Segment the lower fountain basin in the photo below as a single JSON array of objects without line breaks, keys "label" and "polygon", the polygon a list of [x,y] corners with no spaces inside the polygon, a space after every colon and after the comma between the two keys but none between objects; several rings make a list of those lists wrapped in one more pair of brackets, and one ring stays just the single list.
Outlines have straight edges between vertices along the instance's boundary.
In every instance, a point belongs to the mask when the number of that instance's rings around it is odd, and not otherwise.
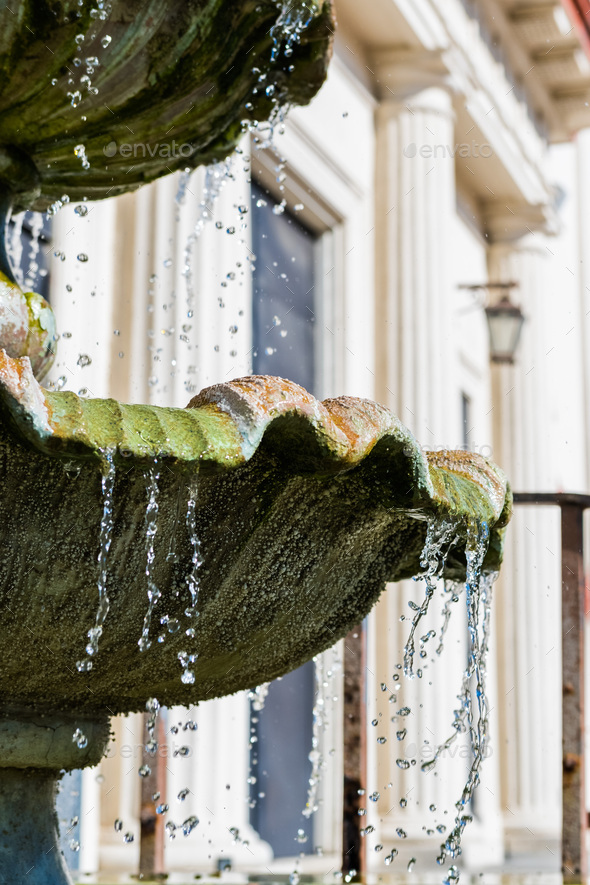
[{"label": "lower fountain basin", "polygon": [[[388,582],[418,573],[428,518],[445,515],[457,520],[457,544],[447,558],[447,575],[464,577],[465,560],[461,550],[467,519],[486,520],[492,533],[484,570],[499,568],[503,530],[510,513],[510,496],[503,473],[483,458],[462,452],[424,454],[412,436],[387,409],[365,400],[342,398],[319,403],[300,387],[281,379],[254,376],[204,390],[185,410],[122,405],[114,401],[83,400],[70,393],[47,393],[34,380],[27,359],[12,360],[0,351],[0,619],[0,690],[4,707],[24,706],[38,710],[119,713],[143,709],[147,697],[156,696],[163,705],[187,704],[249,688],[282,675],[333,644],[368,613]],[[103,510],[101,479],[106,451],[115,463],[112,540],[107,559],[107,588],[111,606],[90,672],[76,670],[96,615],[100,526]],[[162,595],[154,607],[147,651],[138,646],[147,607],[146,514],[150,473],[158,476],[158,517],[151,577]],[[192,600],[187,587],[193,552],[185,518],[189,496],[195,496],[195,516],[200,552],[198,617],[184,615]],[[180,653],[197,655],[192,685],[181,682]]]}]

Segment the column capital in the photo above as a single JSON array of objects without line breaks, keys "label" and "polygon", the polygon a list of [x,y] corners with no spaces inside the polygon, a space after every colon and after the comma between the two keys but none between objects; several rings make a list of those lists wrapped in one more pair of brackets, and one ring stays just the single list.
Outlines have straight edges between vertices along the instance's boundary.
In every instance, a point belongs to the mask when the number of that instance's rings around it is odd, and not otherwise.
[{"label": "column capital", "polygon": [[449,72],[444,62],[442,50],[424,50],[384,49],[376,51],[373,57],[379,97],[382,102],[404,103],[421,93],[439,89],[450,95],[452,91]]},{"label": "column capital", "polygon": [[517,244],[518,241],[523,240],[536,232],[540,232],[550,236],[558,234],[559,224],[555,209],[552,203],[533,204],[511,200],[494,200],[483,203],[482,212],[483,230],[487,234],[490,243],[496,243]]}]

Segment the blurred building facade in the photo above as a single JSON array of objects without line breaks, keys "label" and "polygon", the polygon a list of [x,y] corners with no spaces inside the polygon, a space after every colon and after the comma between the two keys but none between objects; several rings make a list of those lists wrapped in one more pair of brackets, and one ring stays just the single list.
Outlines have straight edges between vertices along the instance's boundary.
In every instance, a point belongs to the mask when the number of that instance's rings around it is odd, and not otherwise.
[{"label": "blurred building facade", "polygon": [[[202,387],[256,371],[292,376],[322,398],[343,393],[376,399],[397,414],[425,448],[466,448],[489,456],[506,471],[516,491],[589,491],[590,269],[586,256],[590,239],[590,68],[583,2],[511,0],[337,0],[338,32],[328,82],[310,107],[291,111],[274,149],[259,149],[248,135],[226,178],[223,169],[199,170],[184,182],[172,175],[131,195],[93,206],[83,218],[66,207],[54,220],[52,249],[70,257],[85,251],[88,262],[53,261],[50,292],[62,334],[55,377],[66,376],[68,389],[130,401],[182,406]],[[324,763],[319,809],[309,822],[300,815],[309,769],[313,668],[269,687],[268,708],[253,716],[250,699],[241,695],[167,713],[167,800],[175,821],[196,813],[201,822],[190,838],[167,841],[165,862],[169,870],[209,872],[230,858],[234,869],[290,873],[301,850],[300,871],[324,873],[339,869],[342,774],[342,644],[323,656],[329,725],[320,736]],[[496,593],[489,679],[492,713],[490,753],[465,840],[465,862],[473,869],[499,867],[508,856],[533,856],[536,864],[557,863],[560,828],[560,595],[558,514],[525,507],[516,512]],[[412,709],[403,741],[389,701],[408,626],[400,618],[422,591],[417,584],[389,587],[368,620],[366,821],[375,829],[366,838],[369,869],[385,872],[384,857],[396,846],[401,870],[410,857],[432,870],[441,836],[436,827],[449,827],[470,761],[469,747],[458,742],[433,776],[421,773],[419,764],[449,734],[465,657],[465,623],[457,606],[443,656],[397,696]],[[142,719],[135,715],[115,722],[116,741],[99,771],[84,772],[81,789],[79,867],[84,872],[136,870],[139,846]],[[499,289],[469,287],[514,282],[511,297],[527,317],[514,365],[491,364],[484,307],[499,298]],[[198,732],[169,730],[190,715],[198,721]],[[129,844],[112,825],[116,818],[136,838]],[[440,629],[439,603],[427,626]],[[175,797],[185,787],[191,791],[181,806]],[[191,748],[187,758],[174,754],[182,744]],[[276,814],[292,803],[278,829]],[[89,354],[92,364],[80,367],[79,354]],[[258,765],[251,765],[254,732]],[[397,758],[417,763],[400,769]]]}]

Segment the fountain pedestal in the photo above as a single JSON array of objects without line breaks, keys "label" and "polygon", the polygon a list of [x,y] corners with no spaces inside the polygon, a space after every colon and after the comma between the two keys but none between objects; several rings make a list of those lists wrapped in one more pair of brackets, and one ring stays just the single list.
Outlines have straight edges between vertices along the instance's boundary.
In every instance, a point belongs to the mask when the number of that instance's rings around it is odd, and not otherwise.
[{"label": "fountain pedestal", "polygon": [[[0,885],[12,885],[16,882],[25,882],[29,885],[70,885],[71,880],[59,847],[59,830],[55,804],[59,780],[66,770],[97,764],[104,752],[109,734],[108,716],[91,718],[69,714],[42,714],[22,710],[0,714]],[[73,736],[78,728],[88,743],[81,747]]]}]

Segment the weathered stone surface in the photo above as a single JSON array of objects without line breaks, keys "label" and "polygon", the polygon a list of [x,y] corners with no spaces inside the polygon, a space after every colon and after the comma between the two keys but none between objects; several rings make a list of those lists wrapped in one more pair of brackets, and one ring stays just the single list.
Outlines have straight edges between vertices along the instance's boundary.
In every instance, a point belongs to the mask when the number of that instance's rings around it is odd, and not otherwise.
[{"label": "weathered stone surface", "polygon": [[15,885],[24,881],[29,885],[72,885],[58,842],[58,820],[55,808],[55,799],[59,775],[57,771],[33,769],[28,770],[5,768],[0,771],[0,885]]},{"label": "weathered stone surface", "polygon": [[[485,568],[499,567],[503,528],[509,517],[509,495],[502,472],[479,456],[458,452],[426,457],[412,436],[388,410],[371,402],[346,397],[320,403],[298,386],[278,378],[252,377],[206,389],[185,410],[123,405],[114,401],[83,400],[70,393],[46,393],[34,381],[27,360],[11,360],[3,354],[0,360],[0,615],[4,630],[0,651],[0,691],[4,705],[18,704],[42,709],[121,712],[142,709],[147,696],[157,696],[162,704],[189,703],[251,687],[289,671],[332,644],[369,611],[387,582],[417,573],[428,516],[440,514],[486,519],[493,533]],[[108,560],[109,613],[92,671],[82,674],[75,671],[96,613],[101,489],[101,451],[112,450],[117,470],[114,494],[114,536]],[[141,653],[137,645],[147,604],[145,566],[146,472],[158,456],[160,509],[153,576],[162,596],[153,614],[150,649]],[[196,516],[203,560],[196,638],[184,635],[191,622],[183,613],[191,601],[186,585],[192,554],[184,518],[189,490],[199,471]],[[198,653],[194,685],[182,684],[178,652]],[[449,559],[449,574],[459,577],[465,567],[459,545]],[[180,622],[180,630],[171,634],[158,622],[164,614]],[[171,547],[177,552],[178,562],[166,560]]]},{"label": "weathered stone surface", "polygon": [[[223,159],[241,138],[241,120],[267,120],[276,98],[283,104],[306,104],[325,80],[334,28],[332,0],[306,0],[311,20],[288,58],[282,53],[271,63],[272,42],[271,31],[281,12],[281,3],[268,0],[109,0],[110,13],[101,21],[95,3],[79,4],[73,0],[14,0],[9,7],[0,5],[0,189],[11,191],[16,210],[26,208],[43,209],[66,193],[71,200],[96,199],[119,194],[175,170]],[[86,170],[73,149],[83,144],[90,166]],[[305,4],[294,0],[290,15],[295,15]],[[254,94],[260,71],[268,76]],[[73,106],[71,96],[80,91],[80,100]],[[272,84],[275,93],[268,98],[265,88]],[[81,78],[88,75],[93,95]],[[101,45],[106,36],[112,38],[108,46]]]},{"label": "weathered stone surface", "polygon": [[0,346],[12,359],[25,356],[29,357],[34,375],[37,379],[41,379],[47,374],[55,358],[55,349],[56,327],[54,314],[49,304],[38,294],[24,291],[0,271]]}]

